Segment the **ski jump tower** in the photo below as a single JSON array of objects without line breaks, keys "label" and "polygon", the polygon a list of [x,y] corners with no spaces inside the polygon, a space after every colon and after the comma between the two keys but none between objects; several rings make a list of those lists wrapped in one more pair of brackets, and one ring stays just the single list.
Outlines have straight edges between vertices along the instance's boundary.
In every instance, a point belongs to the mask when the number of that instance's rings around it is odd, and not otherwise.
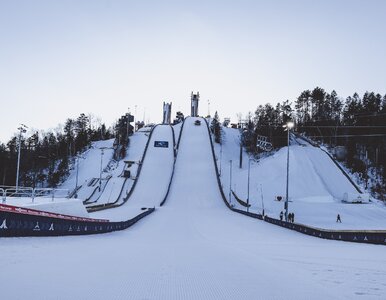
[{"label": "ski jump tower", "polygon": [[199,97],[199,92],[196,93],[198,94],[194,94],[192,91],[191,96],[191,116],[193,117],[197,117],[198,115],[198,107]]},{"label": "ski jump tower", "polygon": [[163,106],[163,124],[171,124],[171,111],[172,103],[165,103],[164,101]]}]

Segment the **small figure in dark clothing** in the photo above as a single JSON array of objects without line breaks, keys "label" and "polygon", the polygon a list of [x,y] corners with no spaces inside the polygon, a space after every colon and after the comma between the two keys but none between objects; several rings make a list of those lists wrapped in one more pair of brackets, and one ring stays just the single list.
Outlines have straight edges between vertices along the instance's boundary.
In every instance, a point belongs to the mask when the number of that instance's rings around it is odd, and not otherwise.
[{"label": "small figure in dark clothing", "polygon": [[294,223],[294,213],[289,214],[291,215],[289,221],[292,223]]},{"label": "small figure in dark clothing", "polygon": [[342,223],[341,218],[339,213],[337,216],[337,218],[336,222]]},{"label": "small figure in dark clothing", "polygon": [[280,215],[280,219],[282,222],[283,218],[283,212],[281,210]]},{"label": "small figure in dark clothing", "polygon": [[288,222],[292,222],[291,221],[292,214],[290,212],[288,215]]}]

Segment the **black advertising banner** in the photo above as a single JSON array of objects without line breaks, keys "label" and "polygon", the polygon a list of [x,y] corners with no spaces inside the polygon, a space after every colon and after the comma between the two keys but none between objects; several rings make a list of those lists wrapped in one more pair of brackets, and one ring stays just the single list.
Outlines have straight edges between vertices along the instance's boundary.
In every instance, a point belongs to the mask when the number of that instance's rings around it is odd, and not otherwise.
[{"label": "black advertising banner", "polygon": [[167,141],[155,141],[154,143],[154,147],[167,148],[169,147],[169,142]]}]

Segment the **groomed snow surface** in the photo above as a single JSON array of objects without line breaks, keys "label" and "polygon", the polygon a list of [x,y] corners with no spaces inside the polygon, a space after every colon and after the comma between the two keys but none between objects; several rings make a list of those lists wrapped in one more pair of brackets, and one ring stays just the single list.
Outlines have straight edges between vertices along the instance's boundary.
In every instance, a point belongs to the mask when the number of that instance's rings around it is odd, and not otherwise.
[{"label": "groomed snow surface", "polygon": [[[114,202],[118,203],[122,203],[124,198],[132,186],[138,169],[138,164],[142,158],[149,133],[144,131],[140,131],[133,134],[130,138],[130,143],[127,152],[126,157],[118,162],[113,160],[113,145],[114,139],[104,141],[94,142],[91,148],[80,156],[79,163],[78,186],[81,186],[77,193],[79,199],[83,201],[88,199],[89,205],[102,204]],[[66,181],[59,187],[69,189],[71,192],[76,187],[76,166],[74,167]],[[126,180],[123,176],[123,171],[128,168],[124,161],[131,161],[135,162],[129,169],[132,177]],[[102,159],[102,175],[101,190],[99,191],[99,181],[101,165],[101,157]],[[105,147],[103,156],[100,149]]]},{"label": "groomed snow surface", "polygon": [[[157,207],[155,212],[127,230],[103,235],[47,238],[2,238],[0,245],[0,271],[1,294],[4,299],[386,299],[386,252],[384,246],[360,244],[324,240],[311,237],[231,212],[224,204],[218,189],[207,129],[203,120],[201,126],[194,126],[195,118],[187,118],[184,128],[175,167],[175,172],[169,196],[163,207]],[[154,158],[158,154],[154,148],[154,153],[146,157],[141,176],[148,178],[142,183],[149,191],[156,189],[161,192],[158,186],[167,183],[146,174],[146,163],[158,165],[158,161]],[[150,200],[140,193],[134,202],[149,204]],[[170,155],[165,151],[159,160],[167,160]]]},{"label": "groomed snow surface", "polygon": [[[370,203],[362,204],[350,204],[341,202],[345,193],[352,197],[360,195],[355,188],[328,156],[320,149],[304,143],[304,145],[290,145],[289,211],[295,213],[295,222],[326,229],[386,230],[386,208],[384,204],[376,200]],[[284,205],[286,181],[287,146],[272,155],[259,161],[251,159],[250,184],[250,197],[251,211],[261,213],[264,205],[265,214],[278,219],[281,211],[284,211]],[[221,171],[221,180],[226,194],[229,199],[230,161],[232,159],[232,188],[240,199],[247,200],[248,164],[249,156],[243,151],[243,168],[239,169],[239,129],[223,128],[223,145],[215,144],[217,163]],[[232,195],[232,204],[241,209],[246,209],[237,203]],[[342,223],[336,223],[337,213],[341,215]],[[283,201],[276,201],[276,196],[282,196]]]}]

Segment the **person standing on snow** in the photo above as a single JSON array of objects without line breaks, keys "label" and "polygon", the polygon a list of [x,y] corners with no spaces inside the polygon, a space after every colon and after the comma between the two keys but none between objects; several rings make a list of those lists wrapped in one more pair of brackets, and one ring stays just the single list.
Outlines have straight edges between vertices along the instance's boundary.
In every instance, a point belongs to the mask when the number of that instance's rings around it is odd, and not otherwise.
[{"label": "person standing on snow", "polygon": [[337,218],[336,222],[342,223],[341,218],[339,213],[337,216]]},{"label": "person standing on snow", "polygon": [[281,211],[280,214],[280,219],[282,222],[283,218],[283,211]]}]

